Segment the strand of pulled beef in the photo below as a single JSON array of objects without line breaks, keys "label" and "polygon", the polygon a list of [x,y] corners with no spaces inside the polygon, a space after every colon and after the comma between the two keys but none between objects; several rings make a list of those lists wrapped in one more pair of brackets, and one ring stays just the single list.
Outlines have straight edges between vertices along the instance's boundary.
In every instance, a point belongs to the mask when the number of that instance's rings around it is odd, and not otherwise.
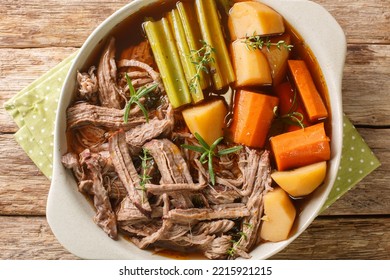
[{"label": "strand of pulled beef", "polygon": [[116,88],[117,68],[115,58],[115,54],[116,50],[115,45],[115,38],[112,37],[109,41],[103,53],[99,62],[97,73],[99,90],[98,95],[100,103],[103,107],[113,108],[117,109],[121,109],[123,101]]},{"label": "strand of pulled beef", "polygon": [[93,195],[94,205],[96,209],[96,214],[94,218],[94,222],[102,228],[111,238],[116,239],[117,237],[117,225],[115,213],[113,212],[112,208],[107,191],[104,187],[101,172],[101,168],[96,158],[92,157],[86,160],[86,164],[92,178],[93,183],[90,190],[87,192]]},{"label": "strand of pulled beef", "polygon": [[123,131],[118,131],[109,138],[109,149],[113,164],[117,173],[119,177],[126,189],[129,197],[133,204],[145,215],[150,216],[152,210],[150,205],[146,196],[146,192],[143,191],[140,186],[140,179],[138,174],[131,159],[125,138],[125,135]]}]

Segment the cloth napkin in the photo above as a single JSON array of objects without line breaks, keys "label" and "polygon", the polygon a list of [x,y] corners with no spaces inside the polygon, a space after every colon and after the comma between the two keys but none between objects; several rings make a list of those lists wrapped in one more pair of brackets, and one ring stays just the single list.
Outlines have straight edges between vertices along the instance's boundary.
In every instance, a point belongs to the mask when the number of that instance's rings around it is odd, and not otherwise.
[{"label": "cloth napkin", "polygon": [[[16,140],[45,176],[50,179],[52,174],[54,125],[60,93],[64,81],[71,64],[77,53],[76,52],[57,65],[6,102],[4,106],[6,110],[12,117],[20,129],[16,132],[15,136]],[[336,181],[322,210],[327,208],[348,191],[352,188],[367,175],[380,166],[380,163],[346,116],[344,116],[344,135],[343,142],[342,157]]]}]

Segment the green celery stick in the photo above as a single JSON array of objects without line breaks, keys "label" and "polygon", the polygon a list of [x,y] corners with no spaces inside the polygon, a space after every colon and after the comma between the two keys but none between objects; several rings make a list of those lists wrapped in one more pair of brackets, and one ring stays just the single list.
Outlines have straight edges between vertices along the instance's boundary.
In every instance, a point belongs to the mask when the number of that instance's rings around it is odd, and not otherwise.
[{"label": "green celery stick", "polygon": [[192,61],[191,57],[191,53],[189,47],[187,43],[186,36],[184,32],[182,23],[180,19],[178,11],[175,9],[168,13],[168,18],[172,28],[174,38],[175,38],[178,51],[181,61],[185,76],[189,87],[193,102],[196,103],[204,99],[203,92],[199,82],[199,79],[195,78],[197,73],[195,65]]},{"label": "green celery stick", "polygon": [[[202,37],[201,32],[200,34],[199,24],[197,20],[196,13],[194,13],[194,7],[193,3],[187,2],[177,2],[176,6],[182,23],[185,35],[190,51],[196,51],[200,49],[203,44],[201,43]],[[198,74],[200,74],[199,80],[201,88],[204,89],[208,88],[211,84],[211,80],[207,72],[202,71]],[[198,62],[201,60],[197,57],[193,57],[193,62]]]},{"label": "green celery stick", "polygon": [[191,97],[178,52],[171,30],[168,20],[166,18],[162,18],[161,20],[153,22],[154,21],[146,21],[143,26],[151,46],[152,51],[159,70],[167,94],[170,102],[175,109],[186,104],[191,103]]},{"label": "green celery stick", "polygon": [[215,89],[217,90],[221,89],[235,81],[235,76],[223,35],[215,2],[212,0],[196,0],[195,6],[203,38],[205,42],[215,49],[214,57],[215,63],[211,65],[211,73],[213,80]]}]

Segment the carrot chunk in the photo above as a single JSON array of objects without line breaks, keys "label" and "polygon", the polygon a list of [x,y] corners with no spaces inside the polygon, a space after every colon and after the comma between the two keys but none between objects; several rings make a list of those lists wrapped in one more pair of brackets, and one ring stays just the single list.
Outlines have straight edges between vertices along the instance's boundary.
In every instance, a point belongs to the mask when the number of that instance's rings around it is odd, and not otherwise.
[{"label": "carrot chunk", "polygon": [[295,85],[299,93],[305,109],[310,120],[310,121],[314,122],[328,117],[328,113],[323,101],[322,100],[320,95],[317,90],[311,75],[304,61],[302,60],[288,60],[289,69],[295,83]]},{"label": "carrot chunk", "polygon": [[244,90],[240,90],[236,92],[235,98],[232,127],[233,142],[253,147],[260,148],[264,146],[274,115],[274,107],[277,106],[279,101],[277,97],[267,95]]},{"label": "carrot chunk", "polygon": [[[311,125],[311,124],[303,108],[302,103],[298,95],[294,91],[289,81],[279,85],[275,88],[275,92],[279,98],[279,104],[278,111],[280,116],[292,115],[294,117],[298,118],[303,117],[302,124],[306,127]],[[285,131],[292,131],[301,129],[301,127],[293,118],[289,118],[289,122],[285,127]]]},{"label": "carrot chunk", "polygon": [[275,136],[270,139],[271,146],[277,167],[279,171],[287,170],[330,159],[330,151],[329,138],[325,135],[324,123],[320,123],[295,131],[289,132]]}]

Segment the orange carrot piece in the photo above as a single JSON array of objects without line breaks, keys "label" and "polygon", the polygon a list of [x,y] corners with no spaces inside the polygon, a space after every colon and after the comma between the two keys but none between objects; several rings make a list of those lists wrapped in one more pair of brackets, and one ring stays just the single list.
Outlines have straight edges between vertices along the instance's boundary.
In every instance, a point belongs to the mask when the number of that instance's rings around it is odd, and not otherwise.
[{"label": "orange carrot piece", "polygon": [[278,171],[282,171],[291,169],[330,159],[330,151],[329,138],[326,136],[323,122],[303,129],[295,131],[289,132],[275,136],[270,139],[271,146],[277,167]]},{"label": "orange carrot piece", "polygon": [[238,90],[236,93],[235,98],[232,127],[231,129],[234,142],[252,147],[261,148],[264,146],[274,115],[274,107],[277,106],[279,101],[277,97],[267,95],[243,90]]},{"label": "orange carrot piece", "polygon": [[[298,95],[295,94],[290,82],[285,82],[275,87],[275,92],[279,98],[279,108],[278,106],[279,115],[282,116],[296,112],[303,115],[303,119],[302,123],[306,127],[311,125],[311,124],[303,108],[302,103]],[[300,125],[289,124],[285,126],[285,131],[293,131],[301,129]]]},{"label": "orange carrot piece", "polygon": [[289,69],[294,81],[310,121],[314,122],[328,117],[328,113],[323,101],[322,100],[320,95],[317,90],[311,75],[304,61],[302,60],[288,60]]}]

